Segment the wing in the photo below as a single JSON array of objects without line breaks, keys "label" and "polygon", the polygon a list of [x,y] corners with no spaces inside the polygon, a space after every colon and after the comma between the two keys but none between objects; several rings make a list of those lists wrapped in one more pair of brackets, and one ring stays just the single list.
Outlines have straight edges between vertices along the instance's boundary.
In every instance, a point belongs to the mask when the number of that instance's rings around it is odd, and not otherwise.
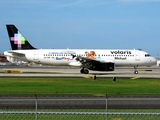
[{"label": "wing", "polygon": [[94,69],[95,68],[99,69],[103,68],[101,69],[105,68],[104,69],[108,66],[110,65],[108,64],[112,64],[112,67],[114,67],[114,62],[110,60],[98,60],[90,58],[79,56],[75,56],[77,57],[73,56],[74,57],[76,58],[74,59],[82,64],[82,68],[83,67],[90,69]]}]

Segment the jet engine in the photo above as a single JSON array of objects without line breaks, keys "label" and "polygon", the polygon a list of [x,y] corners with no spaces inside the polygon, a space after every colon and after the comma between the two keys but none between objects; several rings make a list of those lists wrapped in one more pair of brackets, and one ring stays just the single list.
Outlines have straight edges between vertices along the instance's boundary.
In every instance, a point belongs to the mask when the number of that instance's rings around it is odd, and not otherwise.
[{"label": "jet engine", "polygon": [[93,67],[88,68],[89,70],[102,71],[114,71],[115,65],[114,63],[96,63],[91,66]]}]

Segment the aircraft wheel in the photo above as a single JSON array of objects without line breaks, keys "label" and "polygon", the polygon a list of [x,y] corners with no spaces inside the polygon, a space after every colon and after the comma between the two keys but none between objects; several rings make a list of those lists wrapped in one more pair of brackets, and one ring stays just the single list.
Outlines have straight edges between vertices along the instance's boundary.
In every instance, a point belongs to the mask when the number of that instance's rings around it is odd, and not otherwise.
[{"label": "aircraft wheel", "polygon": [[80,72],[82,75],[84,73],[84,69],[81,69]]},{"label": "aircraft wheel", "polygon": [[84,71],[84,74],[88,74],[89,72],[86,68]]},{"label": "aircraft wheel", "polygon": [[138,71],[134,71],[135,74],[138,74]]}]

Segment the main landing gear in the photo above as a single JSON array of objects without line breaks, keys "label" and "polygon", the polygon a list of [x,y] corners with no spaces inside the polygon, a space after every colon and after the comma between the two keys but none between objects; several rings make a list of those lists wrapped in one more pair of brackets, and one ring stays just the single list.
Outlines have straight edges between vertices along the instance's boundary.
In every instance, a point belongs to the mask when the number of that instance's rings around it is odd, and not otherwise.
[{"label": "main landing gear", "polygon": [[139,66],[134,66],[135,71],[134,72],[135,74],[139,74],[138,73],[137,67]]},{"label": "main landing gear", "polygon": [[85,68],[82,68],[80,71],[80,73],[84,74],[88,74],[89,72],[89,70]]}]

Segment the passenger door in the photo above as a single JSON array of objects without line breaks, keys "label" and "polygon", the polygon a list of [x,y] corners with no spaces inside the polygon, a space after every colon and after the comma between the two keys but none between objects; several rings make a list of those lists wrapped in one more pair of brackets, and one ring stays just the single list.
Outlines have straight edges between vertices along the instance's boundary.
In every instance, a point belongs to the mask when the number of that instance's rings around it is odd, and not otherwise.
[{"label": "passenger door", "polygon": [[136,61],[140,61],[140,51],[137,51],[136,49],[135,54],[135,59]]}]

